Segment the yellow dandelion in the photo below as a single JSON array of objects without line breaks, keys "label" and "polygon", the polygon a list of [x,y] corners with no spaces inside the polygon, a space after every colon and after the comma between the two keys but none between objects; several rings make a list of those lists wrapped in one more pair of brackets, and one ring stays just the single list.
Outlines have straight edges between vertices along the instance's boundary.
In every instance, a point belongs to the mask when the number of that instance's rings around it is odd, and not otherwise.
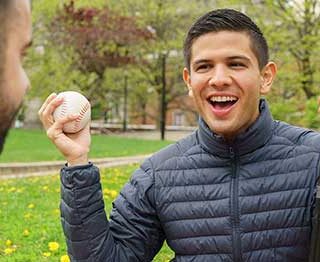
[{"label": "yellow dandelion", "polygon": [[114,198],[118,195],[117,191],[113,190],[111,190],[110,193],[111,197]]},{"label": "yellow dandelion", "polygon": [[16,187],[12,187],[8,189],[8,192],[15,192],[16,191]]},{"label": "yellow dandelion", "polygon": [[59,248],[59,243],[55,242],[49,242],[48,246],[50,251],[57,251]]},{"label": "yellow dandelion", "polygon": [[23,232],[23,236],[26,236],[24,237],[29,236],[30,233],[28,229],[25,229]]},{"label": "yellow dandelion", "polygon": [[70,262],[70,259],[68,255],[63,255],[62,257],[61,255],[60,262]]},{"label": "yellow dandelion", "polygon": [[51,255],[51,253],[49,252],[43,252],[43,256],[46,257],[50,257]]},{"label": "yellow dandelion", "polygon": [[5,244],[7,244],[5,245],[9,247],[12,246],[13,242],[12,244],[12,241],[8,239],[9,240],[6,240]]},{"label": "yellow dandelion", "polygon": [[31,213],[25,213],[24,216],[25,219],[27,219],[31,218]]},{"label": "yellow dandelion", "polygon": [[28,205],[29,210],[30,209],[32,209],[36,206],[32,203]]},{"label": "yellow dandelion", "polygon": [[44,191],[48,191],[49,187],[47,186],[43,186],[42,189]]},{"label": "yellow dandelion", "polygon": [[54,208],[53,213],[57,215],[60,214],[60,210],[59,209],[55,209]]},{"label": "yellow dandelion", "polygon": [[12,254],[15,250],[16,249],[12,248],[8,247],[10,248],[5,248],[4,251],[5,254],[8,255]]}]

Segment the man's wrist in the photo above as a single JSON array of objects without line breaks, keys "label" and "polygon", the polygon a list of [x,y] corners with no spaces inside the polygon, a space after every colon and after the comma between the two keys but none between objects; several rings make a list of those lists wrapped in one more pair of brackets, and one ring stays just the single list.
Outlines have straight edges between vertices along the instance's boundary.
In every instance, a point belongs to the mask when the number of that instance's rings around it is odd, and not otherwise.
[{"label": "man's wrist", "polygon": [[68,167],[75,166],[84,165],[88,164],[88,156],[83,156],[73,159],[67,159],[67,163]]}]

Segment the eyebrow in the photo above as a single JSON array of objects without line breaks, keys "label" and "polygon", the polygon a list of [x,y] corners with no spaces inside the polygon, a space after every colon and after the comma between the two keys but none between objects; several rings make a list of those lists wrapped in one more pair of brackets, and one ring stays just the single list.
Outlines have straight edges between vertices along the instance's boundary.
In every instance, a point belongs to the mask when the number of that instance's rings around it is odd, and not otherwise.
[{"label": "eyebrow", "polygon": [[201,63],[207,63],[211,61],[212,60],[206,59],[200,59],[195,61],[194,60],[193,65],[203,64]]},{"label": "eyebrow", "polygon": [[[240,55],[235,55],[237,56],[231,56],[226,58],[226,60],[237,60],[235,59],[244,60],[248,62],[252,62],[251,61],[248,57]],[[199,64],[212,62],[212,60],[208,59],[200,59],[195,61],[194,60],[193,65],[199,65]]]},{"label": "eyebrow", "polygon": [[248,57],[239,55],[237,56],[233,56],[226,58],[229,60],[237,60],[235,59],[245,60],[249,62],[250,62],[250,59]]}]

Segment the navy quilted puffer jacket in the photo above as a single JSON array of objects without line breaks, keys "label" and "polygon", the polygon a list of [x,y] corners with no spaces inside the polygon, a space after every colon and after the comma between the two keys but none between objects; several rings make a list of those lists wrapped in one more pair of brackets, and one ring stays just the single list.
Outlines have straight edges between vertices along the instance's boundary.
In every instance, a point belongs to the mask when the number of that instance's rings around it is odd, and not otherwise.
[{"label": "navy quilted puffer jacket", "polygon": [[307,261],[310,243],[312,208],[314,204],[315,192],[319,169],[320,134],[272,120],[266,102],[262,100],[260,107],[261,114],[255,123],[244,133],[239,135],[232,144],[228,144],[221,138],[212,133],[201,119],[198,130],[188,137],[158,152],[144,162],[124,187],[113,205],[109,222],[105,214],[98,169],[91,164],[84,166],[63,168],[61,173],[62,189],[62,199],[61,203],[62,223],[72,261],[113,261],[117,262],[138,261],[151,261],[161,247],[165,239],[175,253],[174,261],[212,262],[227,261],[269,262],[276,261],[286,262]]}]

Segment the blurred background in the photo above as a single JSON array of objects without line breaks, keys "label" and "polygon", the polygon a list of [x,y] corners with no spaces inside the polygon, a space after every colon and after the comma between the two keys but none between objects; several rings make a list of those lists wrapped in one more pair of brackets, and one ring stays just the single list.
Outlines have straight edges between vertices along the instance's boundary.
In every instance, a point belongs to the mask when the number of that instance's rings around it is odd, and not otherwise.
[{"label": "blurred background", "polygon": [[79,91],[89,98],[92,105],[93,128],[100,132],[111,130],[164,130],[189,130],[196,126],[198,118],[192,103],[187,96],[187,91],[182,79],[183,60],[182,47],[186,32],[196,18],[208,11],[217,8],[233,8],[244,12],[254,19],[264,33],[269,43],[271,59],[278,63],[279,73],[271,93],[268,97],[274,117],[297,125],[318,129],[320,122],[317,113],[317,98],[319,94],[320,70],[319,52],[320,2],[316,0],[252,0],[248,1],[180,0],[83,0],[67,1],[33,0],[33,48],[29,51],[25,64],[32,83],[32,88],[18,117],[16,127],[32,128],[40,127],[37,115],[37,111],[45,98],[52,92],[71,90]]}]

